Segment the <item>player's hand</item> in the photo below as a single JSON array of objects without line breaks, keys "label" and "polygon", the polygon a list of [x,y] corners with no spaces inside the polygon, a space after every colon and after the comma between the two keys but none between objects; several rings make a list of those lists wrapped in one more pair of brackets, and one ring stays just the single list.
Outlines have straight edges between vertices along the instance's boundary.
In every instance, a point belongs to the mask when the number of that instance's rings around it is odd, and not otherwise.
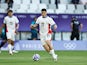
[{"label": "player's hand", "polygon": [[54,25],[54,29],[57,29],[57,25]]},{"label": "player's hand", "polygon": [[15,31],[16,34],[18,34],[18,31]]},{"label": "player's hand", "polygon": [[30,28],[33,29],[35,28],[34,25],[31,25]]}]

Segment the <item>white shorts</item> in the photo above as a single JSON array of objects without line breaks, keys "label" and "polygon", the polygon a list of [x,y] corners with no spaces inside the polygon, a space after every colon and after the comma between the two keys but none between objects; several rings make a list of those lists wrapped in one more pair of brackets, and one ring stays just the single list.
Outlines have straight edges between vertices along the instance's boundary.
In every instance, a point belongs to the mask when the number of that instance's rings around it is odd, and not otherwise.
[{"label": "white shorts", "polygon": [[50,34],[48,34],[44,36],[42,35],[40,35],[40,39],[42,43],[42,45],[45,45],[47,43],[44,41],[49,40],[51,40],[52,35]]},{"label": "white shorts", "polygon": [[9,39],[13,41],[15,41],[15,33],[13,32],[6,32],[7,39]]}]

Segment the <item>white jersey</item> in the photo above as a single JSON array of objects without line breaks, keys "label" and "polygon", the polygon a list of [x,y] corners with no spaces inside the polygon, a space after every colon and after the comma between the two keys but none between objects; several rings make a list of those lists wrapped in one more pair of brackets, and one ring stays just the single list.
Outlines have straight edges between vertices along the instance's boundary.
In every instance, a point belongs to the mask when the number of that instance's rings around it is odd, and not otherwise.
[{"label": "white jersey", "polygon": [[19,21],[16,16],[11,16],[13,17],[6,16],[4,19],[4,24],[6,24],[6,32],[13,31],[15,32],[16,28],[16,24],[20,23],[19,22]]},{"label": "white jersey", "polygon": [[51,26],[52,25],[56,24],[55,23],[52,18],[48,16],[44,18],[41,16],[39,17],[38,18],[36,22],[36,24],[39,24],[40,30],[40,35],[44,35],[51,34],[52,33]]}]

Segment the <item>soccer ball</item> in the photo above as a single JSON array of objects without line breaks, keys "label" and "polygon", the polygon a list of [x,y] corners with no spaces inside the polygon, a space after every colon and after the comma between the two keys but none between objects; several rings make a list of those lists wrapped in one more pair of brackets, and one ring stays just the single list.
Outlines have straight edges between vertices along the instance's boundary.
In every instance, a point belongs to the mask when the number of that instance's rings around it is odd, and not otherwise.
[{"label": "soccer ball", "polygon": [[33,60],[36,61],[40,60],[40,55],[38,54],[34,54],[33,56]]}]

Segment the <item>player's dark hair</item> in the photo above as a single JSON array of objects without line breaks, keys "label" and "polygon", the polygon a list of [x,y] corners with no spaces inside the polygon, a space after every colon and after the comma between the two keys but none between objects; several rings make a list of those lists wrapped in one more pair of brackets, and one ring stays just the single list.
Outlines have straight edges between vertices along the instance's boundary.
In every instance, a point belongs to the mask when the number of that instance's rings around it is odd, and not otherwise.
[{"label": "player's dark hair", "polygon": [[12,10],[8,10],[7,14],[10,12],[14,12]]},{"label": "player's dark hair", "polygon": [[44,7],[41,11],[47,11]]}]

